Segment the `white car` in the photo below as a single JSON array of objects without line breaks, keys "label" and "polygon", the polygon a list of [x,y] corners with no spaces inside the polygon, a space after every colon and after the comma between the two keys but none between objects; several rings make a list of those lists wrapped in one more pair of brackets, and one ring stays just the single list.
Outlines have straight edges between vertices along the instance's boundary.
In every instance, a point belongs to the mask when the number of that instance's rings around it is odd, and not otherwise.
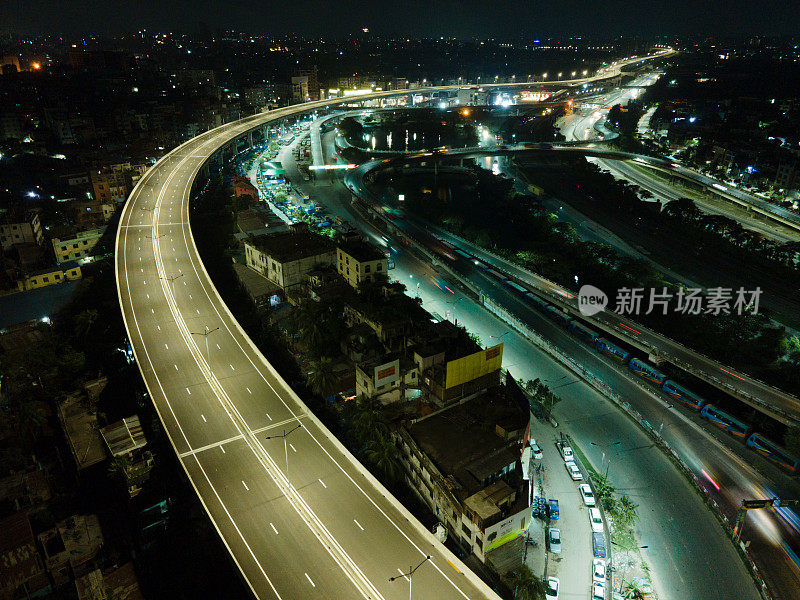
[{"label": "white car", "polygon": [[573,480],[574,481],[582,480],[583,477],[579,469],[575,463],[571,461],[565,463],[565,467]]},{"label": "white car", "polygon": [[547,589],[545,593],[545,600],[558,600],[560,583],[558,578],[554,577],[548,577],[546,581]]},{"label": "white car", "polygon": [[605,600],[605,587],[603,583],[593,582],[592,589],[591,600]]},{"label": "white car", "polygon": [[604,533],[604,523],[599,509],[590,506],[589,511],[589,518],[592,531],[596,533]]},{"label": "white car", "polygon": [[605,562],[601,559],[593,559],[593,569],[592,574],[593,582],[602,583],[604,584],[606,580],[606,566]]},{"label": "white car", "polygon": [[542,459],[543,456],[542,451],[538,444],[533,440],[531,440],[530,445],[533,459]]},{"label": "white car", "polygon": [[585,505],[589,507],[594,507],[596,504],[595,496],[594,495],[589,484],[580,484],[578,487]]},{"label": "white car", "polygon": [[556,528],[549,528],[547,537],[550,550],[553,553],[560,553],[562,548],[561,540],[561,536],[560,529]]}]

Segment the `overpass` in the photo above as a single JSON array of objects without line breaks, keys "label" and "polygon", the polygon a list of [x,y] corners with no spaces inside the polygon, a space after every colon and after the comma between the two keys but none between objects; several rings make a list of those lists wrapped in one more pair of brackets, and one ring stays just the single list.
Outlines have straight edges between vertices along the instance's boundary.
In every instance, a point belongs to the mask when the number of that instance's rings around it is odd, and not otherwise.
[{"label": "overpass", "polygon": [[[339,442],[309,410],[256,347],[225,305],[200,259],[190,225],[190,202],[196,177],[209,172],[209,163],[235,154],[240,145],[265,138],[269,123],[354,99],[350,98],[307,103],[253,116],[210,130],[175,148],[157,162],[137,184],[123,210],[116,238],[115,269],[118,293],[125,326],[147,390],[177,456],[206,511],[256,598],[404,598],[407,592],[403,578],[391,584],[389,578],[430,555],[431,559],[414,575],[414,588],[433,598],[497,598],[496,594],[427,531]],[[400,90],[358,96],[359,101],[416,93],[421,90]],[[663,53],[626,62],[644,61],[667,54]],[[422,91],[449,90],[457,86],[443,86]],[[607,72],[589,79],[598,80],[612,76]]]},{"label": "overpass", "polygon": [[[587,322],[592,326],[609,333],[646,353],[653,362],[669,362],[690,373],[758,410],[788,425],[800,425],[800,401],[795,396],[754,379],[748,375],[692,350],[665,336],[644,327],[631,318],[605,310],[590,318],[580,314],[575,293],[432,224],[417,222],[409,217],[387,219],[387,223],[427,249],[440,249],[443,240],[505,273],[534,293],[568,313]],[[523,144],[518,146],[434,151],[363,163],[348,174],[345,183],[353,194],[380,214],[385,215],[378,198],[365,185],[364,178],[374,170],[402,166],[415,161],[422,163],[436,157],[463,158],[475,156],[512,154],[516,152],[539,153],[557,152],[617,159],[628,159],[629,153],[591,148],[545,144]],[[464,260],[457,257],[452,259],[439,250],[443,262],[450,260]],[[463,265],[464,268],[476,270],[475,266]]]}]

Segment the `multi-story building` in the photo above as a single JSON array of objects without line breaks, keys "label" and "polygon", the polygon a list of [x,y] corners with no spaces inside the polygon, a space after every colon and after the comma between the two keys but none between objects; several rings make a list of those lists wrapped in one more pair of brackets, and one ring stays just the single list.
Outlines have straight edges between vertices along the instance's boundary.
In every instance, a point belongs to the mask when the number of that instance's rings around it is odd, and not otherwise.
[{"label": "multi-story building", "polygon": [[458,544],[484,562],[491,551],[523,535],[530,517],[526,482],[522,479],[518,463],[521,455],[522,441],[528,422],[528,414],[508,397],[504,388],[500,387],[489,393],[433,413],[395,431],[394,435],[407,482]]},{"label": "multi-story building", "polygon": [[58,263],[82,259],[91,254],[95,246],[105,233],[106,226],[99,227],[75,232],[67,238],[53,238],[52,243],[56,259]]},{"label": "multi-story building", "polygon": [[20,291],[27,291],[44,287],[64,282],[80,279],[82,275],[80,265],[74,260],[60,263],[56,265],[25,274],[17,283],[17,286]]},{"label": "multi-story building", "polygon": [[29,211],[26,213],[21,213],[17,211],[10,211],[0,216],[0,244],[3,250],[7,250],[16,244],[23,244],[30,243],[38,245],[42,244],[44,239],[39,214],[35,211]]},{"label": "multi-story building", "polygon": [[419,378],[417,365],[409,359],[403,360],[403,356],[399,353],[394,353],[387,356],[361,362],[356,365],[356,396],[364,395],[370,397],[383,394],[399,388],[418,388]]},{"label": "multi-story building", "polygon": [[787,191],[800,189],[800,158],[796,156],[792,158],[785,158],[780,162],[778,166],[774,183],[775,187]]},{"label": "multi-story building", "polygon": [[352,287],[357,288],[362,281],[370,282],[386,277],[388,273],[388,257],[375,246],[362,240],[351,240],[339,243],[337,250],[337,260],[336,264],[338,273],[347,280]]},{"label": "multi-story building", "polygon": [[336,259],[336,248],[332,241],[325,237],[311,232],[306,223],[291,224],[289,232],[272,235],[256,236],[245,243],[246,264],[286,291],[292,288],[306,283],[309,273],[317,267],[325,265],[333,265]]},{"label": "multi-story building", "polygon": [[147,443],[138,415],[134,415],[102,428],[100,432],[103,439],[113,460],[119,465],[119,474],[128,493],[131,498],[139,494],[143,485],[148,479],[154,464],[154,459],[152,454],[149,450],[145,450]]}]

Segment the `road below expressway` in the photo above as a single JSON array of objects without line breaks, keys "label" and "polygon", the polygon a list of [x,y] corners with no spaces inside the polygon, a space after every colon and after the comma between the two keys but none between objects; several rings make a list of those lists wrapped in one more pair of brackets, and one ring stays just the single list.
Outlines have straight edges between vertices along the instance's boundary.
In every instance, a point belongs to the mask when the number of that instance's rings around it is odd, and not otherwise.
[{"label": "road below expressway", "polygon": [[[691,507],[702,503],[676,471],[677,479],[671,482],[666,465],[649,462],[668,461],[626,417],[593,389],[573,377],[567,380],[568,370],[554,368],[549,357],[538,363],[543,353],[530,350],[531,345],[517,335],[508,334],[505,357],[513,376],[525,379],[534,377],[570,384],[569,391],[558,392],[566,401],[556,409],[563,426],[585,442],[583,448],[596,466],[610,463],[614,480],[627,482],[621,487],[646,507],[638,532],[644,543],[664,549],[665,555],[648,549],[648,561],[660,578],[659,590],[668,589],[668,597],[740,597],[712,594],[713,586],[700,588],[709,572],[730,572],[720,561],[727,558],[707,542],[712,539],[730,548],[729,540],[698,533],[699,522],[711,516],[705,509]],[[658,428],[721,508],[726,517],[732,520],[743,498],[797,497],[800,493],[799,483],[723,434],[708,431],[695,412],[673,406],[669,397],[644,385],[540,313],[472,261],[452,253],[442,240],[514,275],[534,289],[539,289],[536,279],[439,229],[394,215],[391,223],[437,256],[440,262],[478,287],[483,294],[529,323],[532,329],[572,357],[637,410],[649,423]],[[793,510],[785,508],[775,512],[765,511],[749,515],[745,538],[763,576],[777,598],[800,598],[800,520]],[[471,323],[485,309],[465,296],[445,297],[444,301],[455,318],[480,334],[482,325]],[[348,184],[361,197],[376,198],[357,183],[369,167],[365,165],[348,178]],[[606,457],[599,449],[620,440],[614,455]],[[681,579],[689,575],[699,587],[695,589]],[[687,517],[695,509],[705,515]],[[698,573],[693,565],[703,565]],[[558,289],[548,283],[550,292]]]},{"label": "road below expressway", "polygon": [[[405,598],[412,582],[402,577],[390,583],[389,579],[430,555],[431,559],[412,577],[417,598],[495,598],[496,594],[472,574],[371,477],[308,410],[255,347],[226,308],[200,261],[188,221],[193,179],[218,150],[263,124],[340,102],[336,100],[306,104],[257,115],[211,130],[176,148],[156,163],[137,184],[123,210],[117,235],[115,259],[118,292],[128,336],[150,396],[181,463],[206,510],[256,598]],[[394,91],[364,95],[348,102],[379,99],[412,92]],[[457,85],[416,89],[416,93],[454,90]],[[610,77],[631,60],[586,81]]]}]

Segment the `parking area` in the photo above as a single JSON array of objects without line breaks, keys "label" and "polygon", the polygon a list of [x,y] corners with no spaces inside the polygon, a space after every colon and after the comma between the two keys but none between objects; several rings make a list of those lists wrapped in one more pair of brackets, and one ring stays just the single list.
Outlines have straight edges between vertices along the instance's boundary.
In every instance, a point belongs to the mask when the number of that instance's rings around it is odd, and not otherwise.
[{"label": "parking area", "polygon": [[[556,442],[558,438],[557,429],[532,417],[530,436],[535,439],[542,452],[542,459],[532,459],[531,475],[533,495],[558,500],[559,510],[558,519],[535,518],[530,521],[529,536],[537,544],[527,546],[526,563],[536,575],[543,578],[556,577],[560,581],[559,600],[592,598],[593,568],[592,528],[589,516],[589,507],[585,504],[578,484],[587,483],[586,479],[576,481],[570,476]],[[560,535],[561,545],[560,552],[553,552],[546,538],[548,528],[558,528]],[[606,584],[606,598],[612,597]]]}]

